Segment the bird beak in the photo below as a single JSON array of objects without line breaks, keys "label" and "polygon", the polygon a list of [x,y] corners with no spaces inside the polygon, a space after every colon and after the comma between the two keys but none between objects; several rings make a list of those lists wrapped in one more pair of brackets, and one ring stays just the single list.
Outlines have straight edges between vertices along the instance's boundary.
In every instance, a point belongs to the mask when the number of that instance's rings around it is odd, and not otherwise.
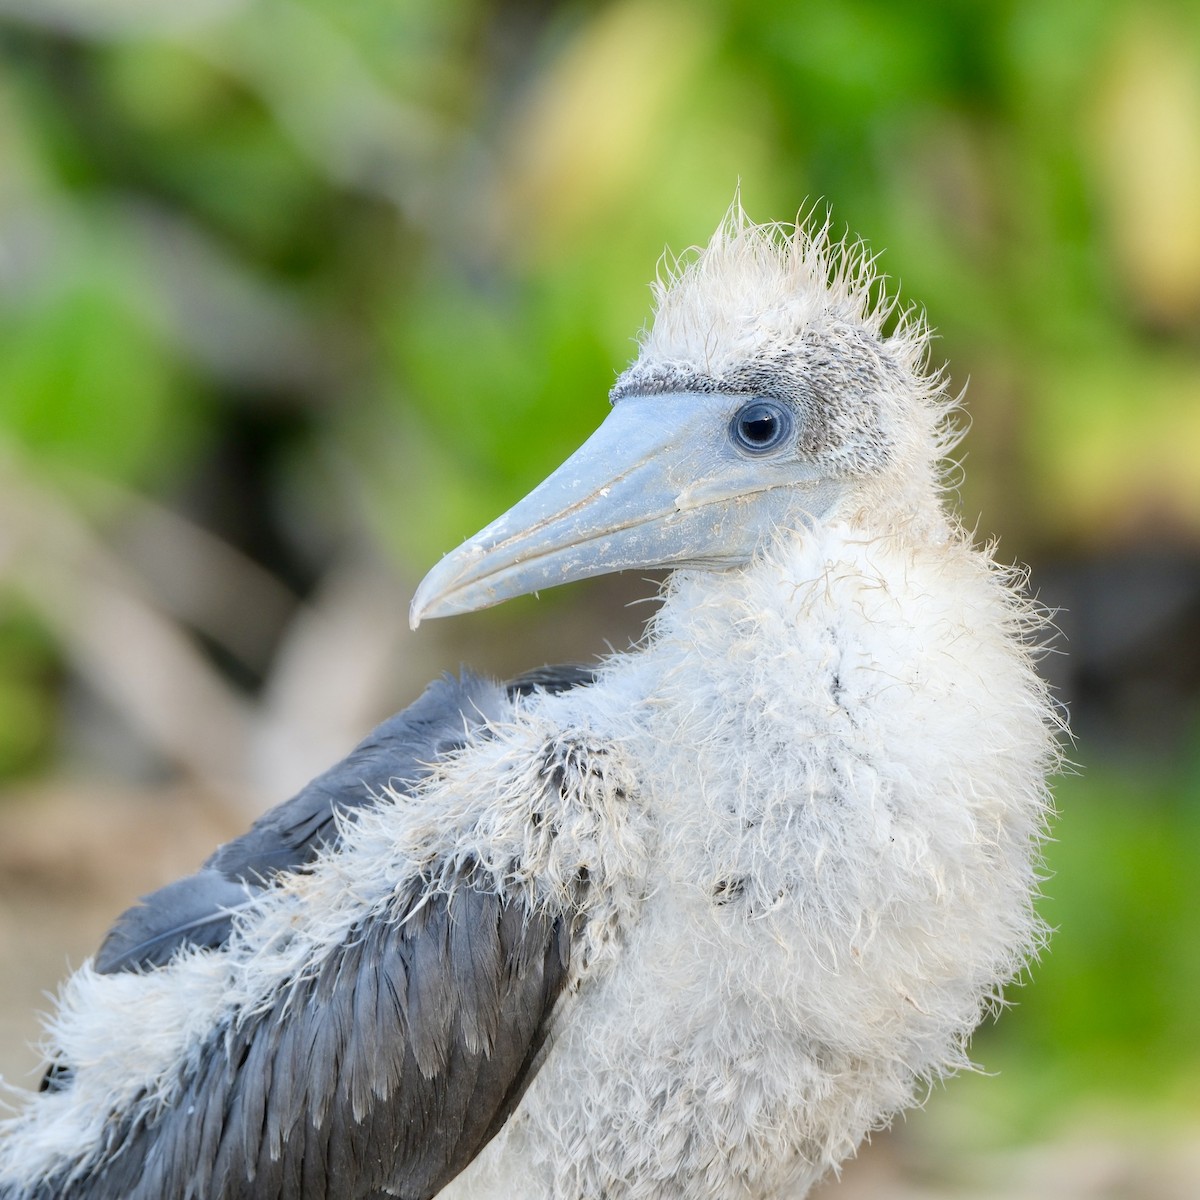
[{"label": "bird beak", "polygon": [[619,400],[605,421],[575,454],[518,504],[443,559],[427,574],[411,602],[410,623],[414,630],[425,617],[443,617],[485,608],[516,596],[587,577],[632,568],[671,566],[727,566],[748,561],[761,536],[762,518],[786,517],[788,484],[814,482],[812,468],[792,461],[770,467],[732,455],[727,432],[732,413],[745,397],[682,393],[673,395],[629,396]]}]

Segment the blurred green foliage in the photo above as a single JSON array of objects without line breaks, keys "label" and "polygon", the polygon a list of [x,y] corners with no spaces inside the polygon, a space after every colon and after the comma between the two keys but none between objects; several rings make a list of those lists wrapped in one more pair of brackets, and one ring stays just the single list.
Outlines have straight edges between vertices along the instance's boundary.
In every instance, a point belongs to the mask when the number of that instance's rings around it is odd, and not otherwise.
[{"label": "blurred green foliage", "polygon": [[[1002,535],[1005,557],[1035,560],[1151,541],[1195,547],[1200,520],[1200,8],[1180,0],[858,1],[833,5],[666,0],[560,5],[512,0],[111,0],[0,0],[0,487],[36,479],[104,537],[145,499],[190,519],[305,589],[358,539],[384,547],[409,578],[502,509],[590,431],[647,315],[647,281],[662,251],[706,240],[738,187],[753,217],[786,220],[814,201],[883,252],[881,267],[927,308],[958,383],[971,379],[964,517]],[[1195,908],[1200,801],[1195,767],[1154,783],[1102,763],[1064,782],[1046,913],[1062,929],[1030,989],[980,1056],[1024,1059],[1021,1110],[1034,1115],[1087,1088],[1182,1092],[1200,1079],[1194,999],[1200,989]],[[30,603],[6,529],[0,561],[13,598],[0,605],[0,775],[49,768],[57,700],[72,654]],[[46,541],[26,512],[22,537]],[[230,482],[231,456],[252,479]]]},{"label": "blurred green foliage", "polygon": [[1055,931],[1049,949],[1032,971],[1032,982],[1010,995],[1014,1005],[995,1028],[985,1027],[976,1040],[974,1056],[990,1077],[971,1100],[998,1114],[997,1128],[1010,1137],[1038,1137],[1068,1117],[1081,1097],[1108,1097],[1164,1110],[1178,1105],[1194,1114],[1200,1091],[1200,1054],[1194,999],[1200,991],[1200,940],[1195,935],[1195,892],[1200,873],[1200,764],[1193,760],[1156,779],[1152,773],[1108,768],[1063,778],[1055,788],[1059,814],[1047,853],[1049,873],[1040,910]]},{"label": "blurred green foliage", "polygon": [[0,776],[6,777],[47,760],[53,746],[54,708],[58,679],[56,651],[35,619],[20,606],[10,606],[0,624],[0,720]]}]

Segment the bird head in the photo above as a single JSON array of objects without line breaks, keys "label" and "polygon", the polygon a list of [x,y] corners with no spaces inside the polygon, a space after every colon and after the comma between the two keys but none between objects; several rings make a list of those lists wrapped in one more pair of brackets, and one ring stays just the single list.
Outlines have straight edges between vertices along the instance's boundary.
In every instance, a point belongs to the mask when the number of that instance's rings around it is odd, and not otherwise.
[{"label": "bird head", "polygon": [[831,240],[828,224],[754,225],[736,202],[707,246],[673,265],[655,285],[655,321],[640,339],[640,355],[615,381],[609,416],[575,454],[519,503],[438,563],[419,586],[411,605],[410,622],[482,609],[514,596],[586,577],[633,568],[676,567],[727,569],[744,565],[780,533],[801,532],[830,517],[870,514],[874,524],[938,514],[937,464],[951,443],[941,374],[926,370],[929,335],[921,315],[887,298],[872,259],[858,242]]}]

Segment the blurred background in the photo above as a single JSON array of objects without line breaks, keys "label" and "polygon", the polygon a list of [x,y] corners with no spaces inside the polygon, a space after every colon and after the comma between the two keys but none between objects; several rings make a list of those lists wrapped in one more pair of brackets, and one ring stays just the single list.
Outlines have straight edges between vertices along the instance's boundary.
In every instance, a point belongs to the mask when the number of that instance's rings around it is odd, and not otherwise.
[{"label": "blurred background", "polygon": [[425,569],[541,479],[601,420],[613,375],[633,357],[659,255],[707,240],[736,191],[755,220],[789,220],[815,201],[870,243],[896,287],[926,307],[971,415],[959,495],[964,522],[1024,564],[1063,633],[1044,665],[1073,714],[1075,770],[1061,780],[1043,913],[1058,930],[1050,951],[973,1050],[982,1072],[933,1089],[927,1107],[877,1139],[824,1197],[1193,1197],[1200,1193],[1200,236],[1200,7],[1185,0],[863,0],[827,5],[716,0],[188,0],[0,0],[0,1074],[24,1086],[36,1076],[37,1009],[131,898],[195,867],[213,847],[346,751],[371,724],[414,697],[431,674],[468,662],[500,674],[624,647],[641,629],[653,580],[609,578],[408,633],[406,603]]}]

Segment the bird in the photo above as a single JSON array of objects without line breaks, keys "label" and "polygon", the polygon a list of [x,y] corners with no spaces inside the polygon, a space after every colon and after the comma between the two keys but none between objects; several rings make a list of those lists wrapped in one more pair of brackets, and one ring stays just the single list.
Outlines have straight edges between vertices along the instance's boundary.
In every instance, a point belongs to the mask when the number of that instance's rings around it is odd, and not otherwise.
[{"label": "bird", "polygon": [[1065,719],[1037,668],[1049,623],[1021,572],[968,532],[955,511],[951,458],[961,422],[923,312],[893,295],[867,246],[807,213],[793,223],[755,224],[736,200],[707,243],[659,266],[652,317],[595,433],[523,500],[434,565],[413,596],[410,623],[465,613],[572,580],[629,569],[669,569],[642,639],[587,666],[543,667],[503,684],[467,671],[438,679],[341,762],[212,855],[197,873],[145,897],[118,920],[97,953],[65,982],[47,1026],[47,1066],[39,1091],[21,1094],[0,1128],[0,1200],[500,1200],[761,1200],[802,1196],[939,1079],[970,1065],[968,1039],[1047,941],[1035,906]]}]

